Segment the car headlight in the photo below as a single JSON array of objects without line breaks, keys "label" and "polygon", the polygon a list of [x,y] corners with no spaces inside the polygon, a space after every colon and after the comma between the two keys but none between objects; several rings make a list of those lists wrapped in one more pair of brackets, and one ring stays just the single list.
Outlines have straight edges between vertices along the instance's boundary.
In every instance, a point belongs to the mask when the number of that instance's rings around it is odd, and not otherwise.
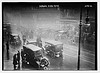
[{"label": "car headlight", "polygon": [[29,62],[26,63],[29,64]]},{"label": "car headlight", "polygon": [[59,54],[55,56],[57,57],[61,56],[59,55]]}]

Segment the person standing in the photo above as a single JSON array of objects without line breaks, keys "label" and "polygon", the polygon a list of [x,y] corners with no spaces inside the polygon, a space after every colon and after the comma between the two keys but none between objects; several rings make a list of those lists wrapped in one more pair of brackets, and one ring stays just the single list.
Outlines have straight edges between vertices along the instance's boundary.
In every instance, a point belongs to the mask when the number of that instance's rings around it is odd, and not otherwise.
[{"label": "person standing", "polygon": [[23,40],[23,45],[27,44],[26,43],[26,36],[24,35],[22,36]]},{"label": "person standing", "polygon": [[37,37],[36,42],[37,40],[37,46],[42,48],[42,42],[41,37]]},{"label": "person standing", "polygon": [[13,58],[13,62],[14,70],[17,70],[17,54],[14,54]]},{"label": "person standing", "polygon": [[20,70],[20,52],[18,50],[18,53],[13,56],[13,62],[14,70]]},{"label": "person standing", "polygon": [[7,60],[9,60],[9,42],[7,40],[6,44],[7,54]]},{"label": "person standing", "polygon": [[20,70],[20,52],[18,50],[17,56],[18,66],[18,70]]}]

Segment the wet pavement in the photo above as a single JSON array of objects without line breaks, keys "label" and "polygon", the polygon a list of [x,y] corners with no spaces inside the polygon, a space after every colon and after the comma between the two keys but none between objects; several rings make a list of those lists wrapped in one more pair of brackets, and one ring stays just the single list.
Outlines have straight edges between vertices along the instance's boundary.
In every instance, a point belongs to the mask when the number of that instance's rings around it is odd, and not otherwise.
[{"label": "wet pavement", "polygon": [[[63,47],[63,56],[58,58],[52,58],[46,55],[45,56],[49,59],[50,63],[49,70],[77,70],[78,58],[78,45],[66,44],[64,44]],[[82,47],[82,46],[81,44],[81,48],[80,63],[80,70],[95,70],[95,52],[89,51],[91,50],[86,50],[86,48]],[[5,58],[4,63],[4,70],[13,70],[12,58],[13,54],[14,53],[10,53],[10,60],[6,60]],[[30,68],[26,67],[28,68],[21,68],[21,70],[35,70],[33,69],[29,67]],[[95,49],[94,46],[91,46],[91,49]],[[88,47],[86,45],[85,45],[85,47]]]}]

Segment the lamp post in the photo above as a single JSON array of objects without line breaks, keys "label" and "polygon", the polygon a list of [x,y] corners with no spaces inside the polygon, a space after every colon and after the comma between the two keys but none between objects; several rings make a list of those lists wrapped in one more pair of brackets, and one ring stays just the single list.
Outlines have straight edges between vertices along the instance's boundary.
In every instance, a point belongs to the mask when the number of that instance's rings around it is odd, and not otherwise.
[{"label": "lamp post", "polygon": [[80,18],[79,31],[79,44],[78,55],[78,59],[77,70],[81,69],[80,68],[80,48],[81,36],[81,32],[82,20],[82,8],[81,6],[80,13]]},{"label": "lamp post", "polygon": [[[79,44],[78,55],[78,59],[77,70],[81,69],[80,68],[80,51],[81,47],[80,49],[81,41],[81,32],[82,20],[82,7],[81,5],[80,14],[80,18],[79,31]],[[90,26],[88,14],[89,10],[88,8],[93,6],[89,5],[85,5],[86,8],[87,6],[87,16],[85,20],[87,22],[83,25]]]}]

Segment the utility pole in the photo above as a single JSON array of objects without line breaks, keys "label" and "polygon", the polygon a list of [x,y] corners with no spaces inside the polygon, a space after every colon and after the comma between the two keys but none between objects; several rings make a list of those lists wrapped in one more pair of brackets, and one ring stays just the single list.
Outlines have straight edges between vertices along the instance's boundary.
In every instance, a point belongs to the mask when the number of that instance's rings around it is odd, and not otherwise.
[{"label": "utility pole", "polygon": [[77,70],[81,69],[80,68],[80,50],[81,38],[81,32],[82,20],[82,8],[81,6],[80,13],[80,18],[79,31],[79,44],[78,55],[78,59]]}]

